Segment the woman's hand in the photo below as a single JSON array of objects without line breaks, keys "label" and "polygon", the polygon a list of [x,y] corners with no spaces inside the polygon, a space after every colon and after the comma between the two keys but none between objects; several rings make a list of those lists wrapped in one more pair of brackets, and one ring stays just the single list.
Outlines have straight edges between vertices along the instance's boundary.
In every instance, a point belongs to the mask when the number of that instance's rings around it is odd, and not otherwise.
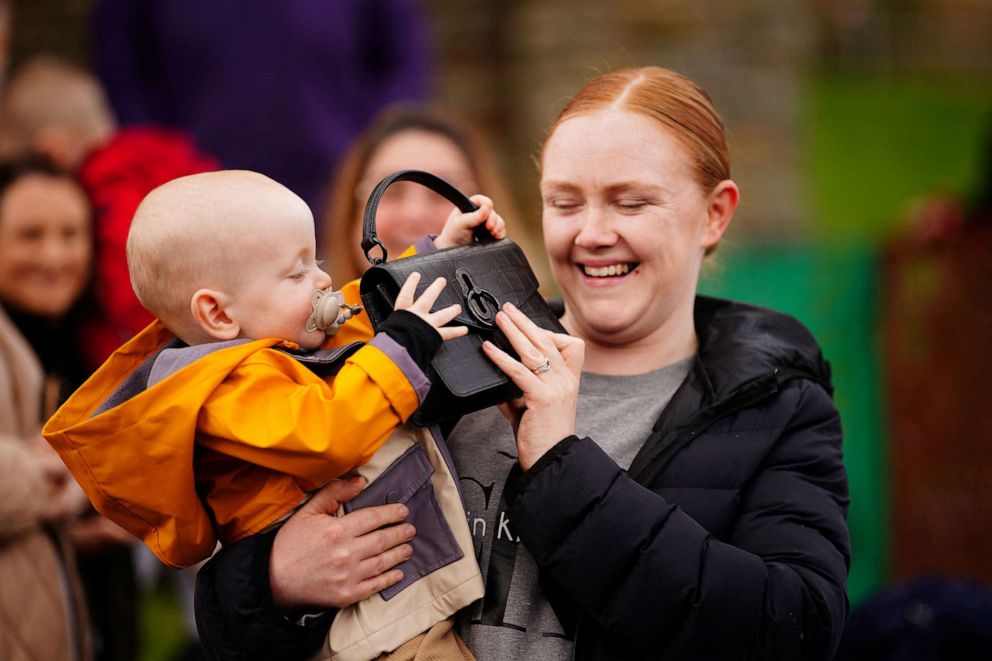
[{"label": "woman's hand", "polygon": [[272,594],[275,605],[285,611],[309,607],[340,608],[353,604],[402,580],[403,572],[392,568],[412,555],[412,547],[407,543],[416,533],[411,524],[397,525],[409,515],[406,506],[398,503],[360,509],[340,517],[333,516],[340,504],[356,496],[366,484],[363,478],[332,481],[318,492],[290,518],[276,535],[270,559],[269,571]]},{"label": "woman's hand", "polygon": [[41,496],[44,503],[41,514],[42,521],[51,522],[71,519],[85,510],[90,503],[81,488],[75,481],[62,461],[52,447],[40,437],[30,446],[46,484],[47,492]]},{"label": "woman's hand", "polygon": [[574,433],[580,374],[584,358],[584,343],[581,339],[548,331],[539,327],[508,302],[497,316],[496,322],[520,357],[517,361],[487,340],[483,346],[487,356],[524,392],[521,398],[500,408],[515,426],[518,460],[524,470],[528,469],[546,452],[563,439]]}]

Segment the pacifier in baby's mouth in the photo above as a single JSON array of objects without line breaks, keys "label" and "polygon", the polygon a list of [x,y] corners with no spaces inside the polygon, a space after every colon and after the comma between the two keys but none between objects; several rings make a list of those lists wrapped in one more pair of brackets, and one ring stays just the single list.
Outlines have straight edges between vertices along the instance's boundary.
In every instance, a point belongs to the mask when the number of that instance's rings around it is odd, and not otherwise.
[{"label": "pacifier in baby's mouth", "polygon": [[344,303],[343,294],[339,291],[333,291],[329,288],[322,290],[315,290],[312,296],[313,311],[306,323],[305,330],[309,332],[320,331],[328,335],[333,335],[345,321],[361,312],[363,308]]}]

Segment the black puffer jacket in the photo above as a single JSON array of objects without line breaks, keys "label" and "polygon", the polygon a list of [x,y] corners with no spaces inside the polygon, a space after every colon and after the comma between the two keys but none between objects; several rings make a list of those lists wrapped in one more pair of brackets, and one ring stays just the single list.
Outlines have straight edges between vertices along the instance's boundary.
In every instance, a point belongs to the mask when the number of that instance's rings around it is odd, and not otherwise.
[{"label": "black puffer jacket", "polygon": [[[746,305],[698,297],[695,312],[700,347],[695,363],[627,473],[623,471],[590,439],[566,438],[510,486],[514,529],[542,567],[544,588],[566,630],[575,635],[577,659],[829,659],[840,637],[847,610],[845,586],[850,552],[846,523],[847,485],[842,459],[840,419],[830,397],[829,371],[811,334],[791,317]],[[198,625],[208,646],[221,658],[302,658],[319,643],[329,623],[326,617],[304,626],[290,625],[273,612],[267,591],[267,549],[264,539],[248,538],[220,553],[199,575],[197,601]]]},{"label": "black puffer jacket", "polygon": [[830,659],[839,639],[847,612],[846,585],[850,543],[845,520],[848,500],[839,415],[831,400],[828,369],[810,333],[791,317],[749,306],[700,297],[696,303],[696,325],[701,347],[692,369],[626,474],[591,439],[566,438],[512,485],[510,520],[545,574],[543,588],[567,631],[576,634],[576,659],[676,658],[697,659]]}]

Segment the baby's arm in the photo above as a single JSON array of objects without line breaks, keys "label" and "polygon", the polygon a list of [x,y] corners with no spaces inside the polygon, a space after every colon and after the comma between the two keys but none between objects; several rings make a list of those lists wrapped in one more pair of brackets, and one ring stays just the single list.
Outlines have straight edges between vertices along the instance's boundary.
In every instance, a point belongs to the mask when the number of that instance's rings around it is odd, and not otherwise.
[{"label": "baby's arm", "polygon": [[397,310],[385,320],[372,341],[349,357],[336,376],[324,382],[289,355],[264,350],[238,367],[214,392],[200,415],[200,444],[242,460],[303,479],[312,489],[368,461],[397,426],[402,425],[420,404],[430,385],[425,372],[442,341],[467,333],[464,327],[441,327],[452,320],[462,309],[457,304],[431,313],[430,309],[445,286],[442,278],[434,282],[416,299],[412,298],[419,276],[410,276],[397,297]]},{"label": "baby's arm", "polygon": [[449,215],[441,232],[433,242],[438,249],[448,248],[459,245],[469,245],[473,239],[473,229],[483,224],[494,238],[501,239],[506,236],[505,222],[502,218],[494,209],[493,201],[488,197],[481,195],[474,195],[469,199],[480,208],[473,212],[464,213],[456,209]]}]

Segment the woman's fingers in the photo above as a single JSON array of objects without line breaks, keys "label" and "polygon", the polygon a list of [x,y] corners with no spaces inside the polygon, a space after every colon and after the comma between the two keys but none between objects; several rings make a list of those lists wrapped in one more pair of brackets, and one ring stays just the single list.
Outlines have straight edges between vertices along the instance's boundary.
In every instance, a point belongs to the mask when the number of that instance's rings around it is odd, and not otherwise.
[{"label": "woman's fingers", "polygon": [[399,582],[403,579],[404,575],[401,570],[396,569],[383,573],[379,574],[360,582],[356,586],[356,602],[361,601]]},{"label": "woman's fingers", "polygon": [[516,435],[523,415],[527,411],[523,398],[518,399],[499,405],[498,408],[504,416],[510,423],[514,431],[514,435]]},{"label": "woman's fingers", "polygon": [[391,568],[407,557],[412,549],[408,543],[416,531],[412,525],[402,522],[410,512],[405,505],[392,504],[360,509],[339,517],[332,514],[339,504],[351,498],[361,486],[361,480],[346,480],[327,486],[291,517],[276,535],[269,566],[273,598],[277,606],[285,609],[320,606],[341,608],[350,605],[401,579],[403,573]]},{"label": "woman's fingers", "polygon": [[[388,525],[400,523],[408,516],[410,510],[403,504],[388,504],[358,509],[344,516],[340,520],[345,523],[347,531],[354,537],[360,537]],[[401,528],[404,526],[396,526],[393,528]],[[395,534],[399,534],[394,530]]]},{"label": "woman's fingers", "polygon": [[577,376],[580,374],[584,361],[584,341],[580,338],[560,333],[551,333],[550,338],[555,347],[560,354],[566,366]]},{"label": "woman's fingers", "polygon": [[550,366],[561,365],[563,361],[550,338],[551,333],[535,324],[511,304],[507,303],[503,306],[503,310],[497,314],[497,324],[520,357],[520,361],[530,370],[540,369],[547,359]]},{"label": "woman's fingers", "polygon": [[483,342],[483,349],[489,359],[519,387],[526,393],[532,390],[537,384],[537,377],[533,371],[487,340]]},{"label": "woman's fingers", "polygon": [[[366,558],[361,564],[361,573],[367,577],[364,581],[372,581],[393,570],[396,566],[410,558],[413,552],[412,544],[402,542]],[[402,572],[398,570],[402,579]],[[387,583],[392,584],[394,580]]]}]

